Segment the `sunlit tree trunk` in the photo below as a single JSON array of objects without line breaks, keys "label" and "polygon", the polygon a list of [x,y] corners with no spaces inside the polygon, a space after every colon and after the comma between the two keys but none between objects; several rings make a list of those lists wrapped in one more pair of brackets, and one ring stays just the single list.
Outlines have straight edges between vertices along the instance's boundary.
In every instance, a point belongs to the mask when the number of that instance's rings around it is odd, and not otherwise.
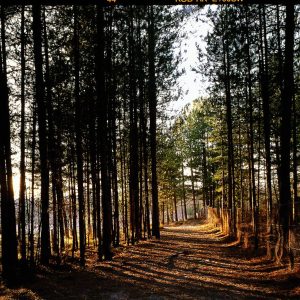
[{"label": "sunlit tree trunk", "polygon": [[[193,206],[194,217],[196,220],[197,216],[196,201],[195,189],[195,186],[194,171],[191,165],[190,165],[191,179],[192,194]],[[189,163],[191,164],[191,162]]]},{"label": "sunlit tree trunk", "polygon": [[183,198],[184,212],[184,217],[186,221],[187,219],[187,213],[186,198],[185,180],[184,171],[184,166],[182,162],[181,169],[182,185],[183,194]]}]

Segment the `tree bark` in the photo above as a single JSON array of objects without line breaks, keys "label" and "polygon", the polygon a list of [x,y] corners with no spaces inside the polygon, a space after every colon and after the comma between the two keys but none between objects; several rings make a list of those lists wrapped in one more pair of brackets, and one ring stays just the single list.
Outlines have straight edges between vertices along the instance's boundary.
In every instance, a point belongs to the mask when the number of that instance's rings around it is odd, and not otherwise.
[{"label": "tree bark", "polygon": [[41,171],[41,201],[42,205],[41,218],[41,263],[47,265],[51,254],[50,243],[49,211],[49,177],[48,154],[48,144],[46,122],[46,116],[45,91],[43,75],[42,39],[41,10],[41,5],[32,5],[33,19],[33,28],[34,50],[35,78],[35,84],[37,108],[38,122],[39,128],[38,132],[39,138],[40,165]]},{"label": "tree bark", "polygon": [[268,45],[266,25],[266,21],[265,4],[262,7],[261,31],[263,28],[263,34],[261,34],[261,46],[262,50],[261,73],[261,88],[263,104],[263,113],[264,139],[264,143],[266,159],[266,174],[267,196],[267,200],[268,226],[268,230],[271,230],[272,225],[272,206],[273,208],[271,173],[271,162],[270,139],[271,132],[270,129],[270,108],[269,104],[270,100],[269,93],[269,76],[268,49]]},{"label": "tree bark", "polygon": [[[223,65],[224,77],[225,99],[226,114],[227,136],[228,143],[227,146],[227,161],[228,183],[228,207],[231,211],[230,224],[230,228],[231,234],[236,235],[236,223],[235,200],[235,196],[234,163],[233,140],[232,110],[231,95],[230,65],[229,48],[228,41],[225,34],[222,41],[223,45]],[[225,33],[226,31],[226,26],[228,15],[227,17],[228,12],[226,12],[225,17]]]},{"label": "tree bark", "polygon": [[156,86],[155,63],[155,45],[156,41],[155,39],[154,16],[154,10],[153,6],[149,6],[148,36],[149,35],[148,47],[149,63],[149,87],[148,91],[149,95],[149,102],[150,124],[150,145],[151,157],[152,187],[152,235],[159,239],[160,238],[159,219],[158,191],[157,180],[157,173],[156,150],[157,146],[156,139],[156,115],[157,103]]},{"label": "tree bark", "polygon": [[2,276],[9,286],[14,284],[16,280],[17,256],[16,220],[15,213],[15,208],[13,191],[12,180],[11,157],[10,130],[9,98],[8,91],[6,71],[5,27],[4,20],[5,14],[3,6],[1,6],[1,16],[2,30],[1,34],[2,44],[2,50],[0,46],[0,129],[1,127],[0,136],[0,176],[1,198],[1,222],[2,236],[1,240],[2,244]]},{"label": "tree bark", "polygon": [[185,180],[184,173],[184,166],[182,162],[181,168],[182,184],[183,193],[183,197],[184,213],[184,217],[186,221],[187,219],[187,213],[186,198]]},{"label": "tree bark", "polygon": [[83,164],[82,137],[81,124],[82,126],[81,105],[80,93],[79,72],[80,68],[79,63],[79,31],[78,12],[78,8],[75,4],[74,9],[74,40],[75,80],[75,118],[76,146],[77,168],[77,183],[78,193],[79,227],[80,256],[81,265],[85,266],[85,249],[86,245],[85,228],[85,222],[84,218],[85,212],[84,196],[83,181]]},{"label": "tree bark", "polygon": [[[102,193],[103,239],[103,251],[104,259],[108,260],[112,259],[111,245],[112,241],[112,214],[111,193],[108,168],[108,149],[107,145],[108,131],[107,123],[108,115],[108,101],[105,89],[105,77],[104,42],[104,14],[102,6],[97,6],[97,34],[96,71],[96,86],[98,106],[97,110],[98,112],[98,125],[99,147],[101,167],[101,183]],[[98,254],[100,259],[101,252],[98,248]],[[97,230],[100,231],[99,225]],[[99,248],[100,246],[100,240],[99,242]]]},{"label": "tree bark", "polygon": [[291,122],[292,102],[294,90],[293,56],[294,54],[294,31],[295,27],[294,4],[286,4],[286,21],[285,30],[286,34],[285,45],[285,57],[283,69],[283,89],[281,97],[281,105],[280,110],[281,114],[280,135],[280,148],[281,152],[280,161],[280,169],[279,167],[280,174],[279,197],[280,204],[279,211],[279,215],[280,223],[283,235],[283,247],[286,249],[288,254],[290,254],[289,225],[290,225],[291,197],[290,172],[291,160],[290,162],[291,139]]},{"label": "tree bark", "polygon": [[[258,249],[258,229],[257,225],[258,219],[258,211],[257,202],[256,187],[255,172],[254,149],[254,131],[253,127],[254,123],[253,111],[254,107],[253,105],[252,84],[251,68],[250,45],[249,29],[247,25],[246,28],[247,53],[246,63],[247,67],[247,95],[249,107],[249,151],[250,149],[249,156],[250,162],[251,182],[252,200],[251,198],[252,208],[252,224],[254,236],[254,245],[256,252]],[[246,25],[249,21],[248,16],[248,11],[246,8]]]},{"label": "tree bark", "polygon": [[21,23],[21,118],[20,141],[20,192],[19,196],[20,210],[21,248],[21,261],[22,265],[26,265],[26,234],[25,211],[25,188],[26,190],[25,181],[25,27],[25,14],[24,12],[25,8],[23,4],[22,8]]}]

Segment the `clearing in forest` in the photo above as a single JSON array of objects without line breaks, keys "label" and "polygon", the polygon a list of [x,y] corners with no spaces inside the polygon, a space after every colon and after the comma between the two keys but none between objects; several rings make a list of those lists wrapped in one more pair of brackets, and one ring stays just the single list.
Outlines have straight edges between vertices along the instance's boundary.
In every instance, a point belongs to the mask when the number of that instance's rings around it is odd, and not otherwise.
[{"label": "clearing in forest", "polygon": [[166,227],[162,230],[161,240],[153,240],[142,242],[134,246],[130,246],[119,249],[112,262],[97,262],[95,253],[90,252],[87,261],[87,266],[85,270],[68,263],[63,265],[40,269],[33,283],[29,283],[23,288],[12,290],[2,288],[1,292],[3,299],[246,299],[287,299],[300,297],[300,276],[294,272],[290,272],[283,266],[279,266],[260,255],[255,257],[250,251],[241,247],[221,234],[219,230],[206,223],[197,221],[189,221],[181,225]]}]

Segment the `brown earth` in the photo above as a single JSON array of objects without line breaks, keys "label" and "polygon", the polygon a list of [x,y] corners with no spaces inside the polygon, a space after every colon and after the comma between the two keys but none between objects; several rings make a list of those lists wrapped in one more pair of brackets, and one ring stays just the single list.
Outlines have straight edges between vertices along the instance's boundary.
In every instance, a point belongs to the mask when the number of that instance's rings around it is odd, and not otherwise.
[{"label": "brown earth", "polygon": [[87,267],[83,269],[73,263],[66,263],[62,265],[39,269],[35,279],[24,286],[17,289],[7,289],[2,286],[0,293],[0,299],[117,299],[147,299],[151,300],[170,299],[300,299],[300,277],[299,272],[289,271],[283,266],[279,266],[272,262],[262,255],[254,256],[252,252],[241,247],[221,234],[219,230],[208,224],[190,221],[178,226],[165,227],[162,231],[160,240],[141,241],[138,245],[121,248],[116,254],[112,262],[97,262],[95,253],[89,252],[87,260]]}]

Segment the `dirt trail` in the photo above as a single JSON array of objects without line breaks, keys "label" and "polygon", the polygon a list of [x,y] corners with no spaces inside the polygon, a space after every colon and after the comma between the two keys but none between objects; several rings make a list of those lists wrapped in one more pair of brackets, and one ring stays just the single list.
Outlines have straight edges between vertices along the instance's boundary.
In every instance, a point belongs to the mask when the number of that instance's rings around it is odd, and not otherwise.
[{"label": "dirt trail", "polygon": [[[127,247],[115,255],[113,262],[97,262],[94,255],[90,255],[88,259],[88,267],[84,270],[69,265],[41,270],[35,280],[35,284],[30,284],[25,288],[13,291],[2,290],[2,295],[7,294],[13,295],[13,299],[153,299],[278,299],[300,298],[300,276],[288,272],[281,266],[276,265],[263,257],[255,257],[245,250],[226,239],[217,229],[205,224],[186,224],[179,226],[167,227],[162,230],[162,236],[160,241],[153,240],[142,242],[135,246]],[[3,297],[9,300],[8,295]]]}]

